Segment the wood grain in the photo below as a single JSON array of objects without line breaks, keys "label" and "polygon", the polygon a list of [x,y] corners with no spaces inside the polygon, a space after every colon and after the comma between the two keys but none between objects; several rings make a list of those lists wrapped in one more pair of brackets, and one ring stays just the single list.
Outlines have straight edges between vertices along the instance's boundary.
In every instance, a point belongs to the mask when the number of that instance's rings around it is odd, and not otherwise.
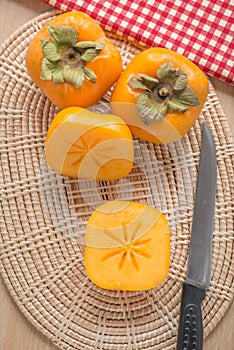
[{"label": "wood grain", "polygon": [[[10,295],[3,282],[0,277],[0,350],[56,350],[57,348],[45,337],[30,324],[18,308]],[[51,7],[44,4],[38,0],[0,0],[0,44],[12,33],[19,27],[29,20],[42,13],[51,9]],[[232,304],[218,325],[208,337],[205,341],[204,350],[232,350],[234,342],[234,302]],[[212,78],[211,80],[219,97],[224,111],[228,119],[233,134],[234,136],[234,115],[233,111],[234,105],[234,87],[216,79]]]}]

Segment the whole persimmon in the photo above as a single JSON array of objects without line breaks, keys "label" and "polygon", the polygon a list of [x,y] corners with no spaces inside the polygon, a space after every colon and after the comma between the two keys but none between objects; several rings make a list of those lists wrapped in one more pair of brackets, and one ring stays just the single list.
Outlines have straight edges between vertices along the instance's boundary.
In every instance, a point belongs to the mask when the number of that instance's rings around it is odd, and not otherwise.
[{"label": "whole persimmon", "polygon": [[43,27],[32,40],[29,45],[26,55],[26,68],[33,81],[57,107],[62,108],[73,106],[87,107],[96,103],[118,78],[122,69],[122,59],[120,54],[113,42],[108,39],[99,24],[86,14],[78,11],[64,13],[59,15],[43,26]]},{"label": "whole persimmon", "polygon": [[180,54],[171,50],[163,48],[151,48],[143,51],[136,55],[128,65],[123,73],[120,77],[112,93],[111,102],[112,112],[116,115],[122,117],[129,126],[134,135],[145,140],[159,144],[174,142],[186,134],[194,124],[200,113],[206,100],[208,92],[208,80],[205,74],[192,61]]}]

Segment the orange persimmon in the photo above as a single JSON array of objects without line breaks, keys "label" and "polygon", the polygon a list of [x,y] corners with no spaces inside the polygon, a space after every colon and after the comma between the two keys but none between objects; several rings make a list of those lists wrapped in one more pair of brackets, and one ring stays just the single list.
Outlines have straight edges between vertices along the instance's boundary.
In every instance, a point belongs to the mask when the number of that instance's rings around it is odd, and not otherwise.
[{"label": "orange persimmon", "polygon": [[208,94],[208,80],[205,74],[192,62],[181,54],[165,48],[151,48],[143,51],[134,57],[120,77],[112,93],[111,102],[112,112],[117,115],[123,118],[129,126],[134,135],[155,143],[169,143],[175,141],[184,135],[192,127],[199,115],[202,109]]},{"label": "orange persimmon", "polygon": [[118,78],[122,69],[122,59],[117,47],[106,36],[99,24],[86,14],[82,12],[74,11],[65,13],[59,15],[46,24],[42,28],[33,39],[29,45],[26,55],[26,68],[33,81],[55,105],[61,108],[72,106],[87,107],[96,103]]},{"label": "orange persimmon", "polygon": [[88,221],[86,229],[85,242],[85,251],[84,260],[86,271],[92,282],[102,288],[107,289],[130,290],[130,291],[151,289],[161,284],[166,277],[168,273],[170,261],[170,235],[168,222],[165,216],[161,212],[154,208],[140,203],[120,201],[110,201],[100,206],[93,212]]},{"label": "orange persimmon", "polygon": [[127,125],[120,117],[106,114],[98,114],[82,108],[76,107],[69,107],[60,111],[53,120],[48,131],[46,142],[46,161],[51,168],[61,174],[72,177],[100,180],[113,180],[121,178],[127,175],[130,171],[133,165],[134,150],[133,145],[132,135]]}]

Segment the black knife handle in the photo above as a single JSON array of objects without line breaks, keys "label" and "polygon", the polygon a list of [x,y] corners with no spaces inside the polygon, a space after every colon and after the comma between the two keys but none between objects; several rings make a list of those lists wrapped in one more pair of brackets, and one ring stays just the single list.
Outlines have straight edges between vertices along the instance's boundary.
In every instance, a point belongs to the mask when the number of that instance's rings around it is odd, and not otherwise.
[{"label": "black knife handle", "polygon": [[185,282],[183,286],[181,305],[180,313],[179,328],[177,343],[177,350],[202,350],[203,344],[203,325],[202,320],[201,305],[202,301],[205,297],[205,290]]}]

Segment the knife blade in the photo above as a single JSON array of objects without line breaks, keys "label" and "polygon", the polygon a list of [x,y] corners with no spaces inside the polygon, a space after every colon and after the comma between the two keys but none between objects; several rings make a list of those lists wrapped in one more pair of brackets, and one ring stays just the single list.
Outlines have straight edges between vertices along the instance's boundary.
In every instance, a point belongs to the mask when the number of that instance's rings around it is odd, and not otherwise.
[{"label": "knife blade", "polygon": [[213,230],[216,190],[217,174],[216,153],[213,139],[207,124],[203,122],[202,145],[196,189],[196,193],[193,214],[193,218],[188,261],[188,266],[186,279],[183,285],[181,302],[179,326],[177,341],[177,350],[201,350],[203,347],[203,328],[201,306],[202,302],[206,295],[206,291],[210,284],[211,268]]}]

